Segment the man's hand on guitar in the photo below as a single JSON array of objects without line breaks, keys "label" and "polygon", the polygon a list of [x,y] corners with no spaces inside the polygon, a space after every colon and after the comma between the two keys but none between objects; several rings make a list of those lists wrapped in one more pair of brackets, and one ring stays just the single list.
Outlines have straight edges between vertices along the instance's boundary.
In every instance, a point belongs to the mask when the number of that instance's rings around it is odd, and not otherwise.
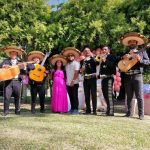
[{"label": "man's hand on guitar", "polygon": [[6,69],[10,67],[11,66],[6,64],[2,66],[2,68],[6,68]]},{"label": "man's hand on guitar", "polygon": [[26,70],[27,62],[26,64],[25,62],[21,64],[24,69],[25,70]]},{"label": "man's hand on guitar", "polygon": [[139,61],[141,60],[141,56],[139,54],[135,54],[135,58]]},{"label": "man's hand on guitar", "polygon": [[132,57],[128,54],[125,54],[123,57],[124,60],[129,60],[130,57]]},{"label": "man's hand on guitar", "polygon": [[44,73],[44,77],[46,77],[49,73],[49,71],[47,69]]}]

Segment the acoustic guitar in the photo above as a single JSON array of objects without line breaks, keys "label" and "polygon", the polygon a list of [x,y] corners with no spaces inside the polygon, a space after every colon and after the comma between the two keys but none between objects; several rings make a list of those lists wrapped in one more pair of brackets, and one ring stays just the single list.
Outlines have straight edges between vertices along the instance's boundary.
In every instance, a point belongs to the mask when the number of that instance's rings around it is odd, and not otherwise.
[{"label": "acoustic guitar", "polygon": [[138,61],[135,56],[137,55],[135,54],[138,54],[143,51],[145,51],[146,46],[147,47],[150,47],[150,42],[149,44],[145,46],[145,47],[140,50],[136,52],[134,52],[134,50],[130,52],[129,53],[130,56],[129,59],[125,60],[125,59],[120,60],[118,63],[118,68],[119,68],[121,72],[126,72],[132,68],[135,64],[137,64]]},{"label": "acoustic guitar", "polygon": [[20,63],[18,64],[13,66],[9,66],[6,68],[1,68],[0,71],[0,81],[4,81],[13,79],[14,77],[15,79],[15,76],[20,74],[20,66],[24,64],[24,63],[29,64],[29,63],[33,63],[33,61],[28,62]]},{"label": "acoustic guitar", "polygon": [[34,70],[30,71],[29,76],[30,79],[35,81],[38,82],[42,82],[44,79],[44,75],[46,70],[47,69],[43,66],[47,58],[48,56],[49,58],[50,52],[46,52],[45,56],[41,64],[36,64]]}]

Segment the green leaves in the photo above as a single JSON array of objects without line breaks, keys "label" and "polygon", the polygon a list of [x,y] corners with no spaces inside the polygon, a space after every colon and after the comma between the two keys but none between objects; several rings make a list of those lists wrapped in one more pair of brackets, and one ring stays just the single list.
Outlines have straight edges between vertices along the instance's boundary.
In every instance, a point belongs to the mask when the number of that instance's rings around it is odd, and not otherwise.
[{"label": "green leaves", "polygon": [[[35,49],[43,51],[50,48],[49,39],[51,35],[50,34],[46,34],[48,29],[51,11],[50,6],[46,5],[45,1],[41,0],[32,0],[24,1],[20,0],[12,1],[6,1],[0,0],[0,4],[1,6],[0,11],[1,13],[0,18],[1,18],[0,25],[0,43],[1,43],[0,47],[1,47],[12,44],[20,45],[28,51]],[[46,36],[49,35],[48,37]]]},{"label": "green leaves", "polygon": [[139,30],[141,34],[142,33],[143,33],[144,30],[146,26],[147,25],[145,21],[141,20],[140,19],[139,17],[135,18],[134,16],[132,19],[131,17],[131,22],[134,26],[134,28]]},{"label": "green leaves", "polygon": [[17,45],[20,45],[28,51],[34,50],[34,49],[43,51],[49,49],[56,50],[56,53],[58,53],[65,47],[70,46],[74,46],[81,50],[83,46],[88,44],[93,49],[97,46],[107,44],[111,46],[114,52],[123,51],[124,47],[118,42],[120,37],[126,32],[133,31],[142,33],[148,37],[150,37],[150,0],[141,1],[143,0],[77,0],[70,0],[66,3],[59,5],[57,11],[51,11],[51,6],[48,5],[46,0],[30,0],[26,1],[18,0],[13,1],[9,0],[5,1],[4,0],[0,0],[0,47],[2,47],[14,43]]}]

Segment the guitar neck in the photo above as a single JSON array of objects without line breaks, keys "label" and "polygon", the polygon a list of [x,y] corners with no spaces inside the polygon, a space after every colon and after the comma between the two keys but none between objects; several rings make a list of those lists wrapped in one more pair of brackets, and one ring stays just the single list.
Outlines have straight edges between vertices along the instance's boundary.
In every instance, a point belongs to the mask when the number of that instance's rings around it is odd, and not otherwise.
[{"label": "guitar neck", "polygon": [[48,56],[44,57],[44,58],[40,66],[42,67],[44,64]]},{"label": "guitar neck", "polygon": [[50,52],[47,52],[41,64],[40,63],[40,67],[44,67],[43,66],[47,58],[50,54]]},{"label": "guitar neck", "polygon": [[19,66],[20,66],[25,63],[27,64],[31,64],[35,62],[33,61],[28,61],[30,62],[25,62],[17,64]]}]

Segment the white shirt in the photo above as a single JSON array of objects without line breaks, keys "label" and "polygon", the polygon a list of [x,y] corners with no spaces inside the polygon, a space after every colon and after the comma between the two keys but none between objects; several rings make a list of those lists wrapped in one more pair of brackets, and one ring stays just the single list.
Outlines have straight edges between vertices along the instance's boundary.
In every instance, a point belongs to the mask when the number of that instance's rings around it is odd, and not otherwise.
[{"label": "white shirt", "polygon": [[86,61],[87,61],[91,59],[91,56],[89,56],[84,59]]},{"label": "white shirt", "polygon": [[17,61],[18,63],[17,59],[11,59],[11,62],[12,66],[17,65]]},{"label": "white shirt", "polygon": [[[11,59],[11,63],[13,67],[14,66],[17,65],[17,61],[18,63],[17,59]],[[17,79],[18,77],[18,75],[17,75],[13,78]]]},{"label": "white shirt", "polygon": [[96,75],[98,76],[100,72],[100,63],[97,67],[96,65]]},{"label": "white shirt", "polygon": [[[79,71],[80,67],[80,63],[74,60],[74,61],[69,63],[66,65],[66,69],[67,83],[65,84],[70,85],[71,83],[71,82],[73,79],[75,71]],[[74,80],[74,84],[78,84],[79,83],[79,79],[77,78],[78,79]]]}]

